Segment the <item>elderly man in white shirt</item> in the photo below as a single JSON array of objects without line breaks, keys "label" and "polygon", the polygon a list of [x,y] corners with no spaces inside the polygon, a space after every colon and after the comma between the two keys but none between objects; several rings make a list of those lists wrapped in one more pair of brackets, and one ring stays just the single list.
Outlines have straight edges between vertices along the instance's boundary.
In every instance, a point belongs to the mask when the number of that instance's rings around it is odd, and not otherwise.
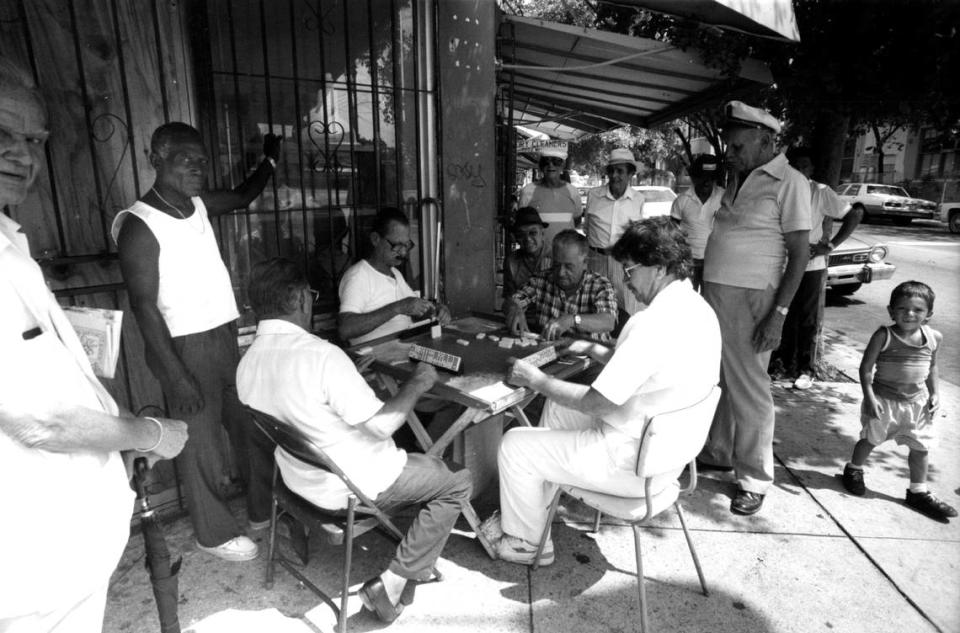
[{"label": "elderly man in white shirt", "polygon": [[[385,571],[364,583],[359,592],[365,606],[385,622],[392,622],[413,598],[414,582],[428,579],[457,519],[473,488],[468,469],[453,470],[439,458],[397,449],[390,435],[403,425],[416,400],[436,382],[436,370],[425,364],[419,365],[410,379],[386,402],[379,400],[342,349],[310,333],[313,299],[305,276],[297,265],[279,257],[257,265],[252,271],[249,296],[259,320],[256,337],[241,361],[236,375],[240,401],[301,429],[320,446],[357,486],[386,511],[409,506],[422,506]],[[309,466],[278,448],[274,454],[284,482],[292,491],[320,507],[334,510],[346,508],[349,490],[335,475]]]},{"label": "elderly man in white shirt", "polygon": [[[669,217],[657,217],[632,223],[613,248],[613,256],[624,265],[623,279],[637,300],[649,306],[628,319],[614,350],[595,342],[576,341],[569,347],[572,353],[586,353],[605,366],[592,385],[582,385],[555,379],[520,359],[513,364],[509,382],[530,388],[547,397],[541,427],[514,428],[503,437],[499,453],[502,519],[487,519],[484,532],[503,535],[495,547],[500,559],[520,564],[532,565],[539,539],[544,529],[549,505],[558,484],[573,485],[617,495],[635,497],[644,495],[643,481],[634,472],[639,440],[647,421],[659,413],[690,406],[702,399],[719,380],[721,346],[719,325],[712,310],[687,282],[690,270],[690,251],[682,232]],[[553,543],[548,539],[538,564],[547,566],[554,561]],[[653,490],[660,490],[679,474],[662,475]]]},{"label": "elderly man in white shirt", "polygon": [[48,130],[44,103],[29,74],[0,55],[0,483],[0,506],[6,512],[0,544],[0,631],[7,633],[101,633],[108,583],[127,543],[133,499],[120,451],[139,451],[151,461],[175,457],[188,439],[186,423],[162,418],[137,418],[122,410],[94,375],[83,346],[45,282],[42,271],[30,255],[26,234],[6,213],[16,216],[43,166]]},{"label": "elderly man in white shirt", "polygon": [[606,167],[608,182],[605,186],[596,187],[588,191],[584,225],[591,253],[588,261],[589,269],[612,280],[617,296],[621,324],[640,307],[633,295],[626,287],[623,281],[622,266],[611,254],[611,248],[617,241],[628,223],[643,218],[644,195],[629,186],[637,168],[633,153],[628,148],[615,148],[609,155]]},{"label": "elderly man in white shirt", "polygon": [[695,290],[699,291],[702,285],[704,253],[707,241],[713,226],[714,215],[719,208],[725,190],[718,185],[721,174],[719,158],[711,155],[701,153],[692,161],[689,172],[693,185],[674,200],[671,210],[671,217],[678,221],[681,228],[686,234],[692,252],[693,264],[692,283]]}]

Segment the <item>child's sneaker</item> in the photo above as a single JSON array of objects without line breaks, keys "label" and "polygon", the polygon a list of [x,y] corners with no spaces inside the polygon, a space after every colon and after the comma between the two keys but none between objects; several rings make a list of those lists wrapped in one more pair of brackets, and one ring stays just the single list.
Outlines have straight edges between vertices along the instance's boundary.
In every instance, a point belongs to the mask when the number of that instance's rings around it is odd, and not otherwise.
[{"label": "child's sneaker", "polygon": [[866,491],[862,469],[853,468],[848,464],[843,471],[842,482],[846,490],[853,495],[863,496]]},{"label": "child's sneaker", "polygon": [[957,511],[951,506],[938,498],[929,492],[912,492],[908,489],[906,493],[905,503],[910,507],[933,519],[940,520],[945,520],[958,515]]}]

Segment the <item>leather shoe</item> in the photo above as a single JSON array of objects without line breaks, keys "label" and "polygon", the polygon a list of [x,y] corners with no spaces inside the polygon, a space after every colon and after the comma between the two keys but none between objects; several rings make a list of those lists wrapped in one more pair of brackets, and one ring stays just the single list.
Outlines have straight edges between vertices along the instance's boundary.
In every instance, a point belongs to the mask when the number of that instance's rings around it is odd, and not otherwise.
[{"label": "leather shoe", "polygon": [[404,609],[404,604],[401,600],[397,605],[393,605],[390,601],[385,588],[379,576],[366,581],[359,590],[359,594],[364,607],[376,614],[379,619],[385,622],[390,623],[394,621]]},{"label": "leather shoe", "polygon": [[761,509],[764,499],[764,494],[751,492],[740,489],[739,488],[730,506],[732,513],[744,515],[752,515],[756,513]]},{"label": "leather shoe", "polygon": [[705,471],[731,472],[734,470],[733,467],[716,465],[707,463],[702,461],[698,458],[696,461],[696,466],[698,471]]}]

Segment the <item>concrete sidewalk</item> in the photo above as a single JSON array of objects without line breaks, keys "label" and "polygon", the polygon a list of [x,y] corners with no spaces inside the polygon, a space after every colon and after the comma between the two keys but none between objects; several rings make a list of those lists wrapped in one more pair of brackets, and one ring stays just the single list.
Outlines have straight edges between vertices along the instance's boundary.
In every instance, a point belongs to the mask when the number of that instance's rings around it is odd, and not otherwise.
[{"label": "concrete sidewalk", "polygon": [[[853,381],[818,383],[806,392],[774,386],[777,409],[777,481],[758,516],[738,517],[728,511],[733,486],[722,478],[702,477],[700,488],[683,502],[711,594],[703,597],[676,515],[668,511],[642,536],[651,626],[658,632],[805,633],[820,631],[885,633],[960,632],[960,521],[941,524],[916,513],[901,503],[908,483],[905,450],[886,444],[875,452],[866,470],[867,496],[848,496],[837,479],[859,433],[860,386]],[[445,581],[418,587],[416,600],[389,629],[396,632],[598,632],[639,630],[632,535],[630,528],[606,521],[598,535],[587,532],[592,514],[567,500],[554,529],[557,563],[537,572],[487,558],[465,524],[452,537],[439,564]],[[186,519],[169,526],[171,547],[182,553],[180,621],[185,631],[231,631],[332,631],[332,612],[280,567],[272,590],[262,588],[264,562],[226,563],[196,550]],[[113,632],[157,631],[156,613],[139,536],[134,536],[111,584],[104,631]],[[954,506],[960,506],[960,434],[954,421],[960,411],[960,387],[943,383],[938,446],[931,451],[931,490]],[[358,540],[352,576],[354,591],[388,560],[393,546],[373,533]],[[340,581],[342,548],[316,548],[305,573],[333,595]],[[828,360],[853,378],[860,358],[859,346],[830,331],[827,337]],[[352,595],[349,631],[368,631],[384,628]],[[493,493],[476,504],[482,517],[497,505]],[[265,550],[265,533],[254,534]]]}]

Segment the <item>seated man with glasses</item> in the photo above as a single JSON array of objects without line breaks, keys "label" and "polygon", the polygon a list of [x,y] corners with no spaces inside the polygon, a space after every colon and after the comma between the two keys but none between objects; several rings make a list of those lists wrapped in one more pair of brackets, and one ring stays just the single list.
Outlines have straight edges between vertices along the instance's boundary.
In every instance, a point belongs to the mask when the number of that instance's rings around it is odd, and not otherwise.
[{"label": "seated man with glasses", "polygon": [[613,286],[607,278],[588,270],[586,262],[588,249],[586,238],[572,228],[557,233],[552,245],[552,268],[535,274],[505,301],[504,308],[508,330],[518,335],[528,330],[527,310],[532,310],[531,319],[546,340],[554,340],[566,335],[604,341],[609,340],[609,332],[615,328],[617,316],[617,302]]},{"label": "seated man with glasses", "polygon": [[419,297],[409,286],[398,269],[404,262],[415,245],[410,238],[410,226],[408,218],[397,208],[387,207],[378,212],[369,237],[372,247],[368,257],[351,266],[345,273],[339,285],[340,311],[339,335],[345,340],[354,345],[405,330],[414,322],[436,313],[442,323],[450,320],[446,307]]}]

